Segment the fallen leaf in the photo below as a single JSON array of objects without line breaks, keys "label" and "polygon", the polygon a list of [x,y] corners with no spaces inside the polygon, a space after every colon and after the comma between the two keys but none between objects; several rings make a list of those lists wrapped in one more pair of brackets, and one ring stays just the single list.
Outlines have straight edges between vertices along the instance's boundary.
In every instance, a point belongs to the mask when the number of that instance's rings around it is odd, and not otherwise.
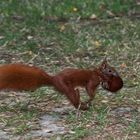
[{"label": "fallen leaf", "polygon": [[125,63],[122,63],[121,66],[121,68],[126,68],[127,67]]},{"label": "fallen leaf", "polygon": [[0,36],[0,39],[4,39],[5,37],[4,36]]},{"label": "fallen leaf", "polygon": [[33,36],[29,36],[31,35],[27,36],[27,39],[30,40],[34,37]]},{"label": "fallen leaf", "polygon": [[77,12],[78,10],[75,6],[73,9],[74,12]]},{"label": "fallen leaf", "polygon": [[33,52],[31,51],[27,52],[30,54],[28,55],[33,55]]},{"label": "fallen leaf", "polygon": [[100,102],[105,103],[109,102],[107,101],[109,100],[103,100]]},{"label": "fallen leaf", "polygon": [[61,32],[65,30],[65,25],[61,25],[63,26],[60,26],[60,30]]},{"label": "fallen leaf", "polygon": [[114,17],[116,15],[114,13],[108,10],[107,13],[110,17]]},{"label": "fallen leaf", "polygon": [[90,17],[90,19],[94,20],[98,18],[97,17],[95,14],[92,14]]},{"label": "fallen leaf", "polygon": [[95,43],[96,47],[102,46],[101,45],[101,43],[99,41],[95,41]]}]

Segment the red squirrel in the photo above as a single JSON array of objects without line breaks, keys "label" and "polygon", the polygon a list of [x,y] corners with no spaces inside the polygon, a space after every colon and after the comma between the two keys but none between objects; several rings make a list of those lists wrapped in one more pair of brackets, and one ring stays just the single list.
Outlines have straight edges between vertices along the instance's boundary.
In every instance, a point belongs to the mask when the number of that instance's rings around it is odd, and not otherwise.
[{"label": "red squirrel", "polygon": [[[53,76],[49,75],[44,71],[41,69],[37,67],[20,64],[9,64],[1,66],[0,67],[0,90],[8,89],[9,90],[19,90],[17,91],[26,90],[34,90],[42,86],[52,86],[57,90],[65,95],[68,99],[74,106],[76,108],[78,108],[84,110],[88,109],[89,105],[93,99],[95,95],[95,91],[97,87],[101,84],[103,88],[109,91],[114,92],[115,92],[122,88],[123,84],[123,82],[116,70],[113,67],[109,66],[106,60],[105,59],[99,67],[92,70],[84,69],[72,69],[68,68]],[[89,100],[85,103],[84,103],[80,101],[80,97],[79,90],[74,88],[78,86],[85,87],[86,91],[89,96]]]}]

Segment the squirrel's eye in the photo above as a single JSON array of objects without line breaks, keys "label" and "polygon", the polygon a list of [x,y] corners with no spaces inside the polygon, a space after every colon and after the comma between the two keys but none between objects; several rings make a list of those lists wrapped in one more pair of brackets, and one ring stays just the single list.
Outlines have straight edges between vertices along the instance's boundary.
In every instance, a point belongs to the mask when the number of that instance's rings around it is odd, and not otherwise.
[{"label": "squirrel's eye", "polygon": [[109,69],[108,72],[111,73],[113,71]]}]

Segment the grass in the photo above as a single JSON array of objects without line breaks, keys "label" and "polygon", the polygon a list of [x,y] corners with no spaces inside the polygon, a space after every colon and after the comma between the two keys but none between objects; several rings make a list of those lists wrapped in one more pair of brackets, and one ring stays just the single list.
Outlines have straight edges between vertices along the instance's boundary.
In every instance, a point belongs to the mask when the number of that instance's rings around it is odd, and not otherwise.
[{"label": "grass", "polygon": [[[44,69],[49,73],[53,74],[67,67],[72,67],[85,68],[97,66],[105,56],[107,56],[111,64],[117,68],[124,80],[124,88],[119,93],[114,96],[109,96],[105,90],[98,89],[96,97],[90,110],[86,112],[79,112],[73,111],[73,107],[65,116],[63,122],[71,131],[70,133],[62,136],[62,139],[81,139],[85,140],[89,138],[112,139],[136,139],[140,137],[139,132],[140,128],[139,117],[140,115],[139,110],[140,104],[139,100],[140,82],[140,75],[139,71],[140,67],[139,59],[140,33],[140,21],[135,15],[135,13],[139,13],[139,6],[135,0],[102,0],[98,1],[94,0],[89,0],[85,1],[81,0],[74,1],[62,0],[64,1],[57,0],[60,3],[56,6],[55,0],[45,1],[47,0],[33,1],[26,0],[18,2],[17,0],[0,0],[0,63],[22,62],[27,63],[31,63]],[[31,130],[40,127],[37,125],[31,125],[37,122],[41,114],[53,112],[53,108],[59,106],[63,108],[65,100],[63,96],[58,94],[50,88],[41,88],[34,92],[30,93],[23,98],[22,100],[11,96],[0,98],[0,124],[2,124],[2,129],[16,136],[19,135],[24,135]],[[118,108],[127,108],[128,106],[131,110],[123,113],[117,112],[113,113],[114,110]],[[93,14],[98,17],[92,21],[90,18]],[[57,114],[61,116],[61,113],[55,113]]]},{"label": "grass", "polygon": [[[84,47],[83,42],[86,42],[86,38],[81,36],[80,37],[80,43],[78,38],[77,37],[77,33],[74,32],[76,28],[77,28],[75,24],[73,24],[73,28],[71,28],[71,24],[66,26],[64,25],[61,26],[57,23],[48,22],[42,19],[49,17],[47,16],[57,16],[61,18],[61,17],[65,17],[65,13],[67,17],[74,17],[78,18],[78,16],[90,18],[89,17],[93,14],[101,13],[99,15],[100,19],[106,15],[105,11],[106,11],[110,9],[113,12],[117,11],[117,13],[127,13],[130,7],[136,6],[135,5],[135,3],[131,0],[122,2],[118,0],[115,2],[110,1],[110,4],[106,1],[105,0],[97,2],[98,1],[89,0],[83,3],[82,1],[70,1],[60,2],[58,6],[55,6],[55,1],[52,0],[48,2],[44,1],[46,0],[37,1],[35,2],[26,0],[25,2],[21,1],[20,3],[15,0],[12,0],[8,2],[1,1],[1,22],[3,23],[1,26],[1,33],[2,33],[7,36],[3,39],[1,45],[3,45],[3,42],[8,41],[7,45],[11,48],[15,48],[15,49],[20,51],[25,50],[29,50],[35,52],[39,49],[39,46],[44,46],[50,44],[49,42],[57,42],[61,46],[67,47],[66,51],[70,53],[75,51],[79,45]],[[75,7],[79,7],[77,11],[75,12],[71,10]],[[64,32],[60,32],[62,26],[66,28]],[[33,39],[28,39],[27,40],[28,36],[32,36],[33,34]],[[100,8],[100,6],[104,6],[104,7],[103,12]],[[24,18],[21,21],[19,17]],[[117,26],[113,25],[115,26],[111,28],[115,28]],[[60,42],[57,41],[60,40]],[[51,9],[50,7],[51,4]],[[75,40],[76,37],[77,39]]]}]

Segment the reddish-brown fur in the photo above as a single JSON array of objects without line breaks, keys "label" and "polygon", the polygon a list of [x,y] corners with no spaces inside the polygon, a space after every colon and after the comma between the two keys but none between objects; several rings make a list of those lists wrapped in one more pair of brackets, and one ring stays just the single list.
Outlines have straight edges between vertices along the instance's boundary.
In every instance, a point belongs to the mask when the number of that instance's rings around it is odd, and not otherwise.
[{"label": "reddish-brown fur", "polygon": [[[122,88],[123,84],[123,83],[120,77],[115,70],[115,69],[109,66],[105,60],[99,67],[93,70],[73,69],[66,69],[62,71],[54,76],[51,76],[42,70],[36,67],[19,64],[13,64],[5,65],[0,67],[0,90],[4,89],[15,90],[34,90],[42,86],[46,86],[46,85],[50,86],[54,86],[56,90],[63,93],[70,101],[75,107],[84,110],[88,108],[88,104],[92,101],[95,95],[95,91],[99,84],[101,83],[102,87],[112,92],[115,92],[121,88]],[[86,104],[80,101],[80,97],[79,90],[74,88],[78,86],[85,87],[87,92],[89,96],[89,99]],[[108,73],[108,72],[107,68],[112,71]]]},{"label": "reddish-brown fur", "polygon": [[79,108],[78,107],[83,110],[88,108],[87,104],[80,102],[80,98],[79,91],[77,88],[75,91],[75,87],[79,86],[84,87],[85,87],[90,98],[87,102],[90,103],[93,99],[95,95],[95,90],[100,83],[100,75],[98,71],[98,69],[93,70],[89,70],[73,69],[66,69],[56,75],[55,76],[53,80],[53,83],[56,89],[65,94],[67,97],[75,107],[75,108]]},{"label": "reddish-brown fur", "polygon": [[44,85],[52,85],[51,81],[51,77],[46,73],[42,70],[38,68],[33,66],[29,66],[21,64],[10,64],[6,65],[0,66],[0,90],[6,89],[11,90],[34,90]]}]

